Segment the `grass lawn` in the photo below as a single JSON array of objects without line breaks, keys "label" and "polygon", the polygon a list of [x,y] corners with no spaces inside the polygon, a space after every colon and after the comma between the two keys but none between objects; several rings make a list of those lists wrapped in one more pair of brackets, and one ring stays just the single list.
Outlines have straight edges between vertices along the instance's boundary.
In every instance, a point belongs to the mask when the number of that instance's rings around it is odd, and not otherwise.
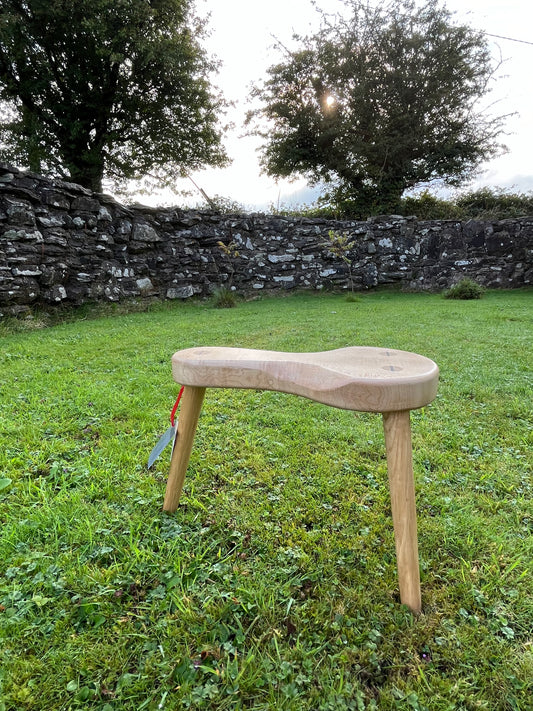
[{"label": "grass lawn", "polygon": [[[143,709],[446,710],[533,710],[533,606],[532,401],[533,290],[487,293],[481,301],[447,301],[438,296],[376,291],[349,302],[342,295],[310,294],[243,302],[235,309],[217,310],[205,303],[157,305],[147,312],[78,318],[42,329],[3,329],[0,348],[0,711],[77,709],[139,711]],[[172,516],[161,513],[169,451],[148,471],[146,465],[150,450],[166,427],[178,389],[169,372],[172,352],[196,345],[224,345],[298,351],[324,350],[351,345],[373,345],[414,351],[436,360],[442,372],[438,397],[429,408],[412,413],[423,605],[419,620],[399,603],[381,417],[347,412],[279,393],[208,389],[180,507]]]}]

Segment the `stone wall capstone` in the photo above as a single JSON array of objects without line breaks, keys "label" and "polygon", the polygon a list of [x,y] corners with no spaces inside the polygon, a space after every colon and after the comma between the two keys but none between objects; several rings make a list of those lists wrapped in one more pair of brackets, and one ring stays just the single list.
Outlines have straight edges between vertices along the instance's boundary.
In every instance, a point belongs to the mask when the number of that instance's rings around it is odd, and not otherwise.
[{"label": "stone wall capstone", "polygon": [[[278,289],[366,289],[385,284],[398,284],[407,289],[439,291],[467,276],[490,288],[514,288],[529,285],[533,282],[533,217],[491,222],[446,220],[421,222],[414,217],[381,216],[362,221],[340,221],[258,214],[221,214],[211,211],[121,205],[109,196],[92,193],[78,185],[48,178],[0,164],[0,314],[22,314],[32,305],[81,304],[85,302],[153,296],[170,299],[186,299],[195,295],[209,296],[217,287],[227,286],[247,295]],[[347,235],[352,245],[345,261],[331,250],[329,231]]]}]

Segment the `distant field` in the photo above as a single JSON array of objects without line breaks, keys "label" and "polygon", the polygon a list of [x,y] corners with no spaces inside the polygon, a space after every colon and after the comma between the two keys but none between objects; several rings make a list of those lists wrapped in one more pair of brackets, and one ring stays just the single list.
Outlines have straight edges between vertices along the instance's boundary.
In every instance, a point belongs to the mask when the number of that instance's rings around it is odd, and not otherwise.
[{"label": "distant field", "polygon": [[[147,312],[78,318],[43,329],[4,329],[0,349],[0,711],[89,709],[97,711],[200,709],[323,710],[531,711],[533,694],[533,457],[533,290],[488,292],[480,301],[448,301],[434,295],[370,292],[349,303],[343,295],[309,294],[240,303],[236,309],[218,310],[205,303],[158,305]],[[167,451],[150,472],[145,468],[149,452],[164,429],[178,390],[169,370],[173,351],[196,345],[223,345],[301,351],[323,350],[352,345],[373,345],[414,351],[436,360],[442,372],[438,397],[430,407],[412,414],[424,614],[417,620],[399,603],[382,428],[379,416],[338,410],[275,392],[208,390],[180,507],[172,516],[161,512],[168,462]]]}]

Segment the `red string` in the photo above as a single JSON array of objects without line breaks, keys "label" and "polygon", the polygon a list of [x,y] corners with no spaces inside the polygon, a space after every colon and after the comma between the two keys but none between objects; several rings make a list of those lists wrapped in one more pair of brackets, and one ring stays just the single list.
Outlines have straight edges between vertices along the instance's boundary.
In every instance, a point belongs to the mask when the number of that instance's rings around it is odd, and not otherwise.
[{"label": "red string", "polygon": [[175,415],[177,410],[184,390],[184,386],[182,386],[179,392],[178,396],[171,412],[170,419],[171,425],[174,426],[175,422]]}]

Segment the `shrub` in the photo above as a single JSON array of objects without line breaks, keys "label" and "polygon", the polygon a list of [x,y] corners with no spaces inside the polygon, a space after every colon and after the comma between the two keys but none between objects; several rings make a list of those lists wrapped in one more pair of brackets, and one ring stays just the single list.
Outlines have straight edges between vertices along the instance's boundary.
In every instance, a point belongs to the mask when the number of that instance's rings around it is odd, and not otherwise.
[{"label": "shrub", "polygon": [[214,291],[213,296],[213,306],[216,308],[232,308],[237,305],[237,301],[235,293],[225,286],[221,286]]},{"label": "shrub", "polygon": [[336,220],[343,219],[344,215],[337,206],[328,204],[324,201],[322,202],[319,201],[308,204],[300,204],[290,205],[286,204],[276,205],[272,202],[267,210],[269,214],[277,215],[283,217],[297,217],[295,218],[305,217],[310,219],[317,218]]},{"label": "shrub", "polygon": [[498,188],[493,189],[486,187],[462,195],[454,201],[465,219],[505,219],[533,215],[533,193],[514,193]]},{"label": "shrub", "polygon": [[215,195],[210,198],[204,203],[199,206],[199,209],[210,209],[220,214],[246,214],[247,211],[245,205],[230,198],[218,195]]},{"label": "shrub", "polygon": [[414,215],[420,220],[460,219],[462,214],[453,201],[441,199],[431,194],[427,189],[415,196],[407,196],[401,200],[400,213],[403,215]]},{"label": "shrub", "polygon": [[330,229],[328,232],[328,242],[322,245],[326,247],[331,254],[341,260],[347,265],[349,274],[349,281],[350,289],[353,293],[353,283],[351,267],[352,261],[348,256],[354,245],[354,241],[349,239],[350,235],[346,231],[342,234],[336,232]]},{"label": "shrub", "polygon": [[473,280],[469,278],[464,278],[449,289],[444,292],[444,297],[448,299],[460,299],[465,300],[480,299],[485,291],[484,287]]},{"label": "shrub", "polygon": [[[394,208],[393,213],[408,216],[414,215],[420,220],[439,220],[443,219],[466,220],[499,220],[533,215],[533,192],[523,193],[512,193],[505,189],[485,187],[446,199],[439,198],[427,190],[402,198]],[[390,213],[390,209],[377,203],[367,204],[347,199],[336,201],[326,194],[321,197],[312,205],[277,208],[271,207],[272,213],[292,217],[320,217],[326,219],[344,219],[365,220],[371,216]]]}]

